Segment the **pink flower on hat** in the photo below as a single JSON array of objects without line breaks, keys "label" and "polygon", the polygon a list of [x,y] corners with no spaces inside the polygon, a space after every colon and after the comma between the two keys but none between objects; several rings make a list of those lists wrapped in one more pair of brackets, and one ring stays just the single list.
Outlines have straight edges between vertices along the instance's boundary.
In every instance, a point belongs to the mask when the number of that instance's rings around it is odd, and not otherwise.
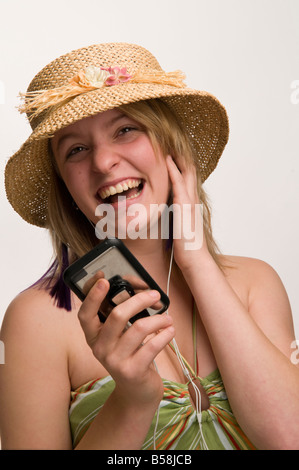
[{"label": "pink flower on hat", "polygon": [[105,85],[107,86],[111,86],[118,85],[118,84],[126,82],[132,78],[130,74],[127,72],[126,68],[112,67],[107,68],[101,67],[101,70],[107,71],[110,75],[105,81]]}]

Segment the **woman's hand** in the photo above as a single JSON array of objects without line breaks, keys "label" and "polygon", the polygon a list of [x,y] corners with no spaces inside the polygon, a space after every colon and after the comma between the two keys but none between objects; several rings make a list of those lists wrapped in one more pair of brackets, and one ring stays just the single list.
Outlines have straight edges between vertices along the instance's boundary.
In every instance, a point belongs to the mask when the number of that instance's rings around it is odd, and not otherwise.
[{"label": "woman's hand", "polygon": [[174,330],[171,317],[166,314],[159,314],[140,319],[127,329],[127,324],[132,316],[156,303],[160,297],[158,291],[143,291],[130,298],[113,309],[103,325],[100,321],[98,315],[99,308],[109,289],[109,281],[99,278],[91,288],[79,311],[78,316],[87,341],[94,355],[114,379],[116,384],[115,392],[124,403],[128,402],[145,405],[151,403],[157,406],[163,395],[163,382],[152,364],[155,358],[174,337]]},{"label": "woman's hand", "polygon": [[179,163],[179,168],[170,155],[166,159],[169,174],[172,185],[173,199],[173,232],[174,254],[175,260],[183,273],[194,265],[194,261],[198,255],[209,254],[207,248],[205,240],[203,227],[202,208],[198,195],[196,168],[192,165],[188,165],[181,159]]}]

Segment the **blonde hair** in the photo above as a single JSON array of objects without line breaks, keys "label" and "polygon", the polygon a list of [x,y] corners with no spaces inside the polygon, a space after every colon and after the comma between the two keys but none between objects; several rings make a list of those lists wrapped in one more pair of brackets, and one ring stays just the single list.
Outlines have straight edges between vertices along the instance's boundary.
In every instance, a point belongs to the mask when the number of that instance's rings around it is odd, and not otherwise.
[{"label": "blonde hair", "polygon": [[[211,213],[207,196],[202,186],[199,169],[197,156],[192,148],[192,144],[184,131],[181,127],[176,117],[170,110],[165,103],[158,99],[135,102],[122,106],[118,109],[142,125],[149,137],[154,149],[159,149],[165,157],[169,154],[175,158],[185,158],[187,163],[193,163],[197,169],[198,191],[199,198],[203,206],[203,216],[204,232],[208,249],[215,260],[220,267],[219,250],[213,238],[211,223]],[[93,227],[86,217],[75,205],[64,183],[58,174],[51,148],[49,143],[49,151],[53,163],[52,167],[52,184],[48,202],[48,228],[52,238],[53,246],[58,266],[57,270],[61,273],[62,265],[62,245],[67,245],[71,262],[83,255],[99,243]]]}]

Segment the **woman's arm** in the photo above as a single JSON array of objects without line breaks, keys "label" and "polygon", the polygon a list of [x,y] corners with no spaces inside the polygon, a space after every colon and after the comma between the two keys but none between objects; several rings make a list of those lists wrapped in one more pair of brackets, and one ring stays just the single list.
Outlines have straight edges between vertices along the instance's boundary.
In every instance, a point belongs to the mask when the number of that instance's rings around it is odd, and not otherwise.
[{"label": "woman's arm", "polygon": [[210,340],[234,414],[243,430],[256,446],[261,449],[297,449],[299,440],[299,369],[291,363],[291,343],[294,339],[289,302],[284,289],[276,273],[267,264],[253,260],[247,260],[239,270],[246,270],[251,286],[249,297],[249,307],[247,311],[212,258],[200,259],[197,264],[196,270],[185,272],[186,279],[194,296],[199,311]]},{"label": "woman's arm", "polygon": [[[299,436],[298,418],[299,414],[299,369],[291,363],[291,344],[294,338],[294,334],[289,302],[283,286],[274,270],[264,263],[254,260],[240,261],[237,273],[239,280],[249,287],[248,308],[244,306],[229,283],[228,279],[217,265],[209,253],[204,238],[201,248],[193,251],[184,249],[185,239],[174,240],[174,256],[191,290],[210,340],[216,360],[222,376],[232,409],[241,427],[256,446],[261,449],[286,449],[298,448]],[[196,188],[196,176],[193,168],[180,167],[180,172],[172,160],[167,158],[168,168],[173,187],[174,203],[193,205],[199,203]]]},{"label": "woman's arm", "polygon": [[5,349],[5,364],[0,365],[0,419],[1,441],[2,449],[71,449],[71,440],[68,413],[70,398],[70,385],[68,375],[68,364],[65,340],[66,329],[65,312],[55,308],[49,295],[42,291],[35,288],[22,293],[12,302],[7,311],[2,325],[1,336]]}]

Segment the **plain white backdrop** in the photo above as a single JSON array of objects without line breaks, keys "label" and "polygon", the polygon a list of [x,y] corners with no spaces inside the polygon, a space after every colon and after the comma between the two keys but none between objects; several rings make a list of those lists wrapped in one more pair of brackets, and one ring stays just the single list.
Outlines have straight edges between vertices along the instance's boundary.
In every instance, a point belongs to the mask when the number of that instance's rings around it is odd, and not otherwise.
[{"label": "plain white backdrop", "polygon": [[299,259],[299,164],[298,160],[299,132],[299,0],[152,0],[148,2],[137,0],[81,0],[45,2],[41,0],[0,0],[0,94],[1,238],[1,267],[0,324],[8,304],[17,293],[36,281],[47,269],[51,261],[52,249],[46,232],[25,222],[15,213],[6,200],[4,185],[4,166],[8,159],[30,134],[30,128],[24,116],[17,113],[18,93],[25,90],[33,77],[42,67],[60,55],[80,47],[96,43],[121,41],[136,43],[147,48],[157,57],[165,71],[180,69],[187,75],[186,81],[189,86],[211,92],[226,106],[230,120],[230,139],[217,169],[205,184],[212,204],[214,235],[223,253],[260,258],[272,265],[279,274],[287,290],[292,306],[297,339],[299,335],[298,263]]}]

